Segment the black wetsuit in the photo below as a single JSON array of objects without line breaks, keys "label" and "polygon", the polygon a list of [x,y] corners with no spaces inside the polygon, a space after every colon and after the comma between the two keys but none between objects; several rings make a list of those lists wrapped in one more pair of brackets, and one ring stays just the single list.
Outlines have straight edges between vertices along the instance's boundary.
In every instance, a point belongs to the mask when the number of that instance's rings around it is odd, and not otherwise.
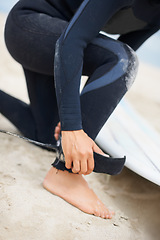
[{"label": "black wetsuit", "polygon": [[[11,54],[23,67],[26,79],[30,101],[30,106],[0,91],[0,112],[5,116],[25,135],[31,138],[44,142],[54,142],[53,133],[60,116],[62,130],[77,130],[83,128],[94,140],[99,131],[132,83],[137,66],[137,62],[134,53],[125,43],[129,45],[135,50],[149,37],[159,29],[160,25],[160,6],[159,2],[146,0],[83,0],[20,0],[9,14],[5,30],[5,38],[8,49]],[[118,33],[122,42],[110,39],[110,38],[99,33],[101,29],[109,33]],[[79,88],[81,75],[87,75],[89,78],[79,98]]]}]

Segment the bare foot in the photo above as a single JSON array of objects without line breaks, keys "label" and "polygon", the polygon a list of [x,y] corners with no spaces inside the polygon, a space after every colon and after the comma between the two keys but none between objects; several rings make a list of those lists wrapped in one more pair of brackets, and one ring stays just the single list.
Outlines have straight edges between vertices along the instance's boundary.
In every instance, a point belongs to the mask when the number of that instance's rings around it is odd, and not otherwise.
[{"label": "bare foot", "polygon": [[57,170],[57,169],[52,167],[47,174],[45,178],[43,183],[43,187],[50,192],[62,198],[68,202],[81,210],[86,213],[95,215],[96,216],[103,218],[111,219],[114,213],[108,210],[105,206],[88,185],[84,178],[81,175],[70,173],[66,171]]}]

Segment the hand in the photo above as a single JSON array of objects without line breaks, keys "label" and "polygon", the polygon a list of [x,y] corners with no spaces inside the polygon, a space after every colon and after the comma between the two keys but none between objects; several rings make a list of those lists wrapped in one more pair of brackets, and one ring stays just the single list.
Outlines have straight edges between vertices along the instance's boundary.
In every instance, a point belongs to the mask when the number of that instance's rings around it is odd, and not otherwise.
[{"label": "hand", "polygon": [[104,154],[103,152],[87,134],[82,130],[79,130],[75,131],[62,131],[62,146],[65,158],[65,164],[66,168],[70,169],[71,168],[73,173],[85,174],[85,175],[89,174],[93,171],[94,167],[94,163],[93,152],[96,152],[100,154]]}]

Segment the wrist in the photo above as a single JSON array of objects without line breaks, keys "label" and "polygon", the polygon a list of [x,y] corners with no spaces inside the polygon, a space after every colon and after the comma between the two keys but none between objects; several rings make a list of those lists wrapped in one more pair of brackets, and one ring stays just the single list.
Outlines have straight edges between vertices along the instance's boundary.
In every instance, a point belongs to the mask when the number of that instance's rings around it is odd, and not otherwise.
[{"label": "wrist", "polygon": [[61,131],[62,136],[69,135],[76,135],[84,132],[83,129],[78,129],[80,130],[73,130],[65,131]]}]

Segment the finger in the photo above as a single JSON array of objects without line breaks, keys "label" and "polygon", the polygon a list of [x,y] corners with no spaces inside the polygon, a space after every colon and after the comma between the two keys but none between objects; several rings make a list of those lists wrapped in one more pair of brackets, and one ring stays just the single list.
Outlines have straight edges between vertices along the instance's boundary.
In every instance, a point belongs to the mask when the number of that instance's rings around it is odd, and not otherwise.
[{"label": "finger", "polygon": [[66,156],[65,154],[65,166],[67,169],[71,169],[72,167],[72,160],[70,156]]},{"label": "finger", "polygon": [[59,134],[55,133],[54,136],[55,139],[58,140]]},{"label": "finger", "polygon": [[86,161],[81,161],[81,169],[79,173],[80,174],[85,174],[86,173],[88,169],[86,168],[88,168],[87,164],[88,166],[87,162],[89,161],[84,160]]},{"label": "finger", "polygon": [[55,128],[55,132],[54,136],[56,140],[58,140],[60,132],[60,129],[57,125]]},{"label": "finger", "polygon": [[59,132],[59,127],[57,125],[55,128],[55,132]]},{"label": "finger", "polygon": [[72,171],[74,173],[79,173],[80,171],[80,162],[78,160],[74,160],[73,162],[73,166]]},{"label": "finger", "polygon": [[58,133],[59,135],[60,131],[60,127],[56,126],[55,129],[55,133]]},{"label": "finger", "polygon": [[61,128],[61,126],[60,121],[55,128],[55,134],[60,134]]},{"label": "finger", "polygon": [[87,164],[88,162],[87,171],[85,175],[87,175],[91,173],[93,171],[94,167],[94,161],[93,154],[89,157],[91,158],[88,158]]}]

